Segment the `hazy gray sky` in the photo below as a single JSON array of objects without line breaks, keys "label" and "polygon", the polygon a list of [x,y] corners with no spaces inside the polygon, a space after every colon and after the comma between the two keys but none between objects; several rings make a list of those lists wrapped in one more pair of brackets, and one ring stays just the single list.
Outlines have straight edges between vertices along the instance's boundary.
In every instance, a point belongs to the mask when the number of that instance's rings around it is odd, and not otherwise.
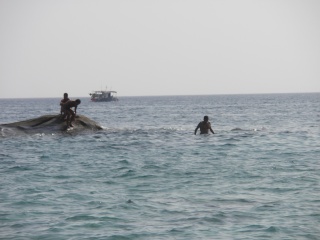
[{"label": "hazy gray sky", "polygon": [[61,97],[64,92],[68,92],[70,96],[87,97],[90,91],[107,87],[117,91],[119,96],[213,94],[256,93],[302,92],[320,92],[320,0],[132,0],[0,0],[0,98],[21,97]]}]

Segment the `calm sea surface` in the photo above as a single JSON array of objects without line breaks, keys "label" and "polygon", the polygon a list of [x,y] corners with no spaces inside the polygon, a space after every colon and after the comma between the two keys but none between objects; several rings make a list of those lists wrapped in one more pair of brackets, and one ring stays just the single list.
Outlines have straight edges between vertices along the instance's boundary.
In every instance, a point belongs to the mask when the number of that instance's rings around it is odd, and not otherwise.
[{"label": "calm sea surface", "polygon": [[[140,239],[320,239],[320,93],[308,94],[232,95],[202,96],[132,97],[120,97],[119,102],[105,103],[91,103],[88,98],[83,98],[77,112],[99,122],[105,129],[99,132],[75,134],[60,133],[23,135],[1,130],[0,135],[0,239],[7,239]],[[47,114],[59,114],[59,99],[0,99],[0,124],[25,120]],[[193,131],[204,115],[208,115],[216,135],[194,135]]]}]

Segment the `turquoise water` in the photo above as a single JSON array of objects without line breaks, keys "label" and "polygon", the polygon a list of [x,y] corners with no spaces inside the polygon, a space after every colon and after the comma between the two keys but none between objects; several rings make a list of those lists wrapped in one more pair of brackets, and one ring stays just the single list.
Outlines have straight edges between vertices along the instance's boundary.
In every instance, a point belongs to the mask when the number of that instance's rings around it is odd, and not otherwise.
[{"label": "turquoise water", "polygon": [[[119,102],[103,103],[91,103],[88,98],[83,98],[77,112],[89,117],[104,126],[104,130],[92,133],[73,134],[59,133],[23,135],[1,129],[0,142],[0,239],[308,239],[320,239],[320,163],[320,93],[309,94],[286,94],[148,97],[120,97]],[[60,112],[58,99],[0,99],[1,112],[0,123],[14,122]],[[195,128],[204,115],[208,115],[216,135],[193,135]]]}]

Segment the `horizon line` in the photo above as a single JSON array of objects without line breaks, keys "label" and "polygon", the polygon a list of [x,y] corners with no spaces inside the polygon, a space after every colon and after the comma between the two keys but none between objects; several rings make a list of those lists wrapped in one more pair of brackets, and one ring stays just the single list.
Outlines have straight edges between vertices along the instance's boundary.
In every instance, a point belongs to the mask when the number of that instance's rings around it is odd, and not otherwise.
[{"label": "horizon line", "polygon": [[[232,95],[264,95],[283,94],[313,94],[320,93],[320,92],[267,92],[263,93],[229,93],[209,94],[181,94],[175,95],[171,94],[165,95],[125,95],[121,96],[120,94],[120,97],[161,97],[180,96],[213,96]],[[57,97],[0,97],[0,99],[44,99],[57,98],[61,98],[61,96]],[[76,96],[73,98],[90,98],[90,96]]]}]

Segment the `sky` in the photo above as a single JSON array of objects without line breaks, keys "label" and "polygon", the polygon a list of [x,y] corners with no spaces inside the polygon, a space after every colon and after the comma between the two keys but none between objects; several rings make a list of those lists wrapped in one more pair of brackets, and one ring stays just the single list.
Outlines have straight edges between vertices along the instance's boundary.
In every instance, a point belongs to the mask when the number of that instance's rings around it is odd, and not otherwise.
[{"label": "sky", "polygon": [[0,0],[0,98],[29,98],[62,97],[64,92],[68,92],[70,97],[89,97],[90,91],[107,89],[117,91],[119,96],[195,95],[273,93],[320,92],[320,0],[129,0]]}]

